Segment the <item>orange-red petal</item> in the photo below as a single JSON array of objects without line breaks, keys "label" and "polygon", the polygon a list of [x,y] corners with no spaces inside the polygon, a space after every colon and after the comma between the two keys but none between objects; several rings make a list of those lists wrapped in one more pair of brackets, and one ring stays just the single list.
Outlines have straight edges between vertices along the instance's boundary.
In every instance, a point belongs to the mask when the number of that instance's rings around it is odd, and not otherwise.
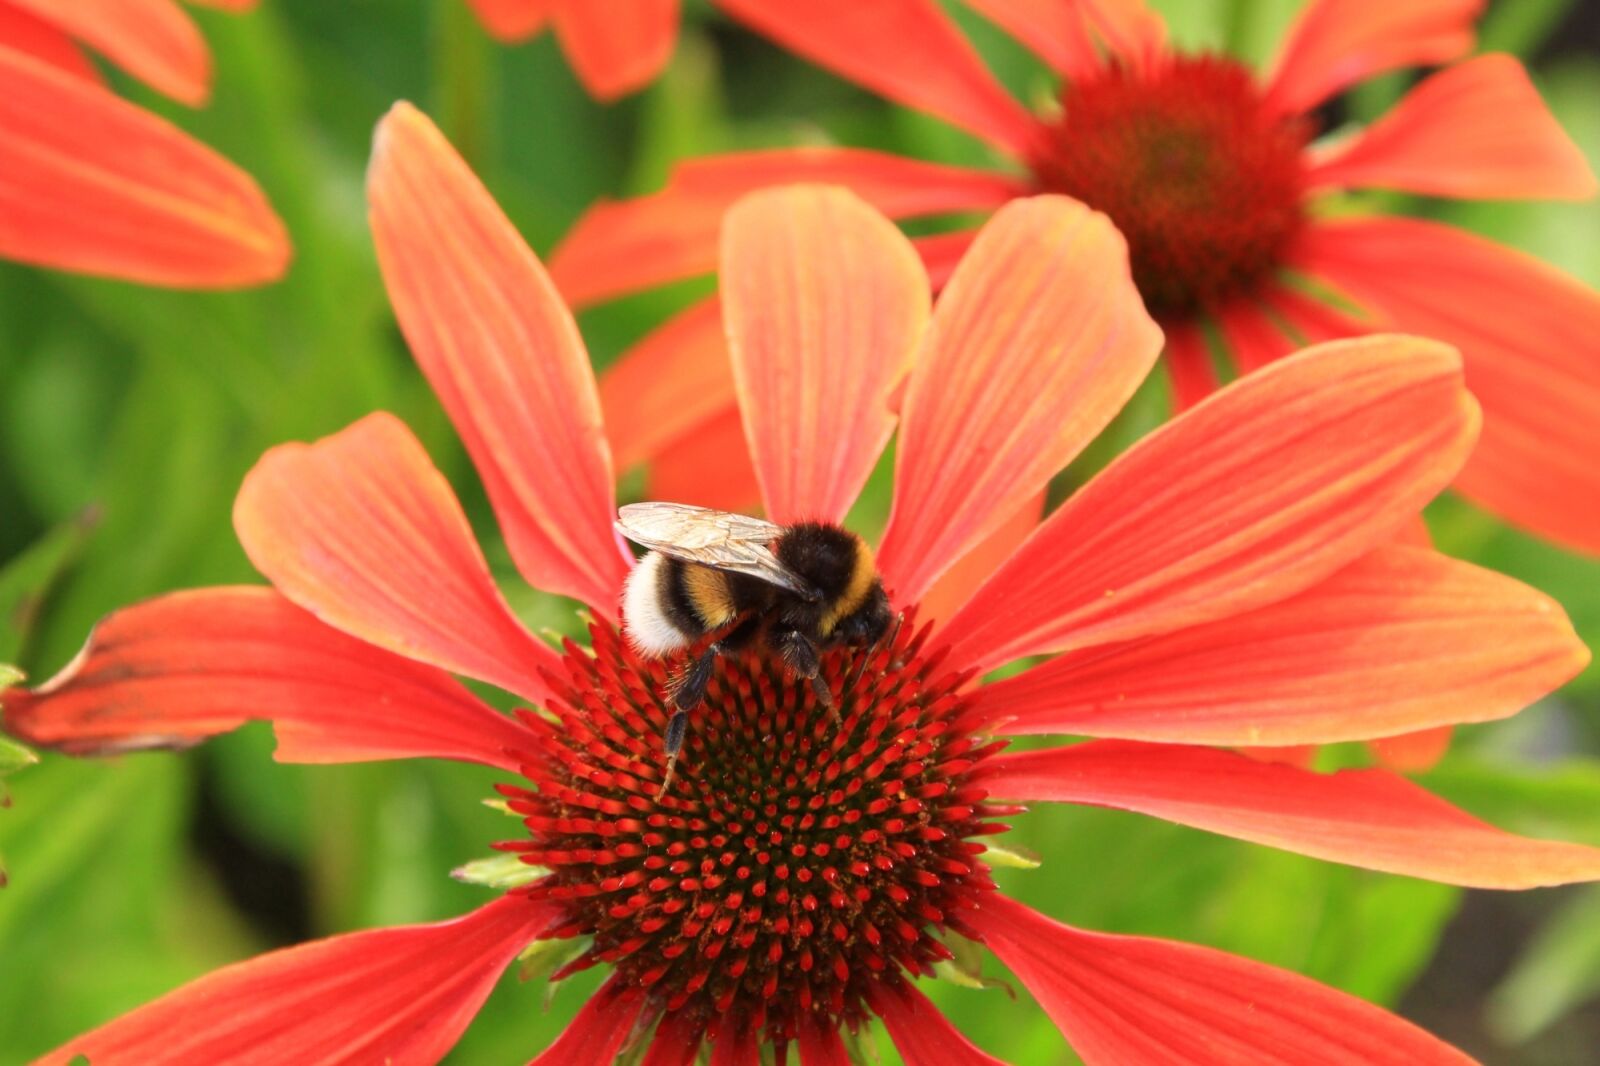
[{"label": "orange-red petal", "polygon": [[819,1018],[815,1012],[807,1012],[801,1015],[796,1042],[799,1048],[800,1066],[852,1066],[851,1059],[835,1026]]},{"label": "orange-red petal", "polygon": [[637,990],[614,980],[601,987],[585,1004],[554,1043],[530,1062],[528,1066],[595,1066],[612,1063],[623,1045],[633,1033],[634,1024],[644,1004],[644,996]]},{"label": "orange-red petal", "polygon": [[549,923],[553,914],[547,906],[508,895],[455,920],[350,933],[273,952],[217,970],[62,1046],[39,1060],[35,1066],[64,1066],[76,1059],[102,1065],[177,1066],[196,1063],[307,1062],[344,1066],[366,1063],[421,1064],[441,1061],[467,1027],[506,967]]},{"label": "orange-red petal", "polygon": [[374,238],[394,309],[414,354],[463,439],[484,481],[518,570],[535,587],[579,598],[603,618],[616,618],[618,593],[630,562],[612,532],[615,508],[612,468],[594,376],[576,324],[535,256],[467,166],[427,118],[405,103],[397,104],[379,125],[367,182]]},{"label": "orange-red petal", "polygon": [[1307,588],[1391,538],[1460,469],[1477,434],[1477,407],[1463,386],[1459,359],[1447,346],[1417,338],[1382,336],[1326,344],[1290,357],[1245,377],[1141,440],[1061,506],[943,630],[956,669],[993,666],[1028,654],[1064,651],[1160,634],[1265,606]]},{"label": "orange-red petal", "polygon": [[651,82],[665,67],[671,57],[678,32],[679,0],[627,0],[623,3],[594,0],[570,0],[557,9],[553,22],[564,53],[586,89],[599,100],[613,100]]},{"label": "orange-red petal", "polygon": [[800,5],[790,0],[718,0],[719,8],[788,49],[886,98],[941,118],[1017,156],[1027,156],[1038,134],[1038,121],[1003,89],[936,0],[808,0]]},{"label": "orange-red petal", "polygon": [[274,722],[280,761],[321,763],[419,757],[456,759],[516,771],[519,763],[507,751],[527,749],[534,739],[519,723],[489,708],[447,673],[384,650],[329,627],[268,588],[228,587],[173,593],[114,613],[97,624],[84,650],[54,678],[35,689],[0,696],[7,730],[25,741],[79,755],[99,755],[157,747],[184,747],[256,719]]},{"label": "orange-red petal", "polygon": [[1297,346],[1280,325],[1251,296],[1230,302],[1216,313],[1217,324],[1221,330],[1228,356],[1241,373],[1258,369],[1296,350]]},{"label": "orange-red petal", "polygon": [[599,377],[599,396],[616,465],[621,471],[650,458],[692,430],[738,408],[720,301],[713,297],[690,306],[660,326],[624,354]]},{"label": "orange-red petal", "polygon": [[1138,386],[1160,353],[1162,335],[1147,315],[1129,274],[1124,241],[1105,217],[1070,199],[1050,196],[1013,201],[982,229],[942,294],[908,387],[897,454],[894,503],[879,556],[888,586],[902,603],[914,603],[941,573],[1018,511],[1109,422]]},{"label": "orange-red petal", "polygon": [[102,80],[97,69],[70,36],[51,23],[0,0],[0,48],[25,53],[66,73],[97,83]]},{"label": "orange-red petal", "polygon": [[662,191],[626,201],[596,203],[579,220],[551,256],[550,275],[574,308],[682,278],[709,273],[716,269],[720,228],[725,211],[742,196],[769,186],[799,183],[839,184],[851,189],[892,219],[995,207],[1026,190],[1020,179],[999,173],[934,164],[864,149],[810,147],[753,151],[687,161],[675,168]]},{"label": "orange-red petal", "polygon": [[761,506],[761,490],[751,460],[742,417],[737,406],[730,406],[661,450],[651,461],[646,476],[646,499],[674,501],[738,513],[751,513]]},{"label": "orange-red petal", "polygon": [[500,40],[508,43],[523,40],[533,35],[541,28],[560,4],[562,0],[466,0],[490,33]]},{"label": "orange-red petal", "polygon": [[1002,755],[984,764],[977,779],[992,795],[1007,799],[1075,803],[1133,811],[1180,824],[1326,860],[1469,887],[1515,889],[1600,880],[1600,848],[1517,836],[1478,820],[1405,779],[1384,770],[1351,770],[1320,774],[1212,748],[1097,739],[1063,748]]},{"label": "orange-red petal", "polygon": [[968,4],[1026,46],[1068,81],[1087,75],[1097,69],[1101,62],[1081,3],[1072,3],[1061,0],[968,0]]},{"label": "orange-red petal", "polygon": [[1469,53],[1474,45],[1474,25],[1486,0],[1312,0],[1299,12],[1267,77],[1268,103],[1285,112],[1309,111],[1330,96],[1358,82],[1395,68],[1443,64]]},{"label": "orange-red petal", "polygon": [[1046,493],[1040,492],[1030,499],[1009,519],[948,569],[921,598],[918,604],[918,622],[936,621],[950,617],[1017,549],[1041,522],[1046,502]]},{"label": "orange-red petal", "polygon": [[872,1010],[880,1016],[905,1066],[1006,1066],[1003,1062],[975,1047],[932,1002],[911,984],[904,981],[893,983],[878,981],[867,984],[867,998]]},{"label": "orange-red petal", "polygon": [[1204,947],[1159,939],[1093,933],[1062,924],[995,892],[967,919],[983,934],[986,945],[1018,976],[1088,1066],[1138,1063],[1142,1066],[1305,1066],[1473,1066],[1472,1059],[1394,1014],[1294,973]]},{"label": "orange-red petal", "polygon": [[560,658],[521,627],[497,589],[454,493],[409,430],[391,415],[378,412],[314,444],[285,444],[268,451],[246,477],[234,506],[234,528],[252,562],[290,600],[340,631],[412,659],[483,680],[538,702],[548,691],[542,673],[558,666]]},{"label": "orange-red petal", "polygon": [[1381,766],[1400,773],[1419,773],[1433,768],[1448,750],[1454,731],[1453,726],[1442,726],[1434,728],[1370,741],[1368,747]]},{"label": "orange-red petal", "polygon": [[1595,338],[1600,335],[1600,294],[1573,278],[1526,255],[1450,227],[1418,220],[1387,218],[1327,222],[1307,232],[1299,265],[1386,318],[1392,327],[1440,339],[1460,348],[1468,386],[1485,410],[1482,439],[1455,487],[1488,509],[1537,534],[1590,553],[1600,553],[1600,463],[1596,462],[1595,426],[1600,426],[1600,359],[1595,358]]},{"label": "orange-red petal", "polygon": [[1125,644],[1074,652],[977,691],[972,698],[1009,733],[1051,733],[1238,746],[1315,744],[1382,737],[1448,724],[1491,720],[1511,715],[1577,675],[1590,657],[1557,603],[1521,583],[1418,547],[1381,548],[1296,596],[1241,615]]},{"label": "orange-red petal", "polygon": [[0,48],[0,256],[30,263],[153,284],[200,288],[235,287],[262,283],[282,276],[290,254],[284,227],[249,176],[177,128],[91,82],[16,51]]},{"label": "orange-red petal", "polygon": [[1378,187],[1438,196],[1469,198],[1584,199],[1596,193],[1596,179],[1583,155],[1549,111],[1518,60],[1508,55],[1483,55],[1458,64],[1423,81],[1382,118],[1309,168],[1310,187]]},{"label": "orange-red petal", "polygon": [[175,0],[58,0],[6,0],[12,5],[44,19],[97,51],[130,74],[159,91],[189,105],[200,105],[210,95],[211,57],[199,30]]},{"label": "orange-red petal", "polygon": [[734,380],[767,516],[775,522],[840,521],[855,499],[896,424],[887,400],[909,367],[929,317],[930,293],[923,266],[912,246],[893,224],[848,190],[824,186],[792,186],[751,194],[728,212],[722,240],[721,287]]}]

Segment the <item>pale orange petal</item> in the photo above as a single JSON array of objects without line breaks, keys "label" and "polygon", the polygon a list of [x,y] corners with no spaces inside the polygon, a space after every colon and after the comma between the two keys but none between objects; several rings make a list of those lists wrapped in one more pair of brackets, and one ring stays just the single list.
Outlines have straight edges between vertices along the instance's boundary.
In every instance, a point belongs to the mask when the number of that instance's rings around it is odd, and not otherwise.
[{"label": "pale orange petal", "polygon": [[851,506],[895,427],[887,399],[908,369],[927,322],[930,294],[924,269],[911,244],[894,225],[849,191],[837,187],[795,186],[751,194],[730,211],[724,228],[721,283],[733,373],[750,449],[769,519],[783,524],[805,520],[840,521]]},{"label": "pale orange petal", "polygon": [[537,702],[548,693],[544,672],[559,667],[559,657],[520,626],[499,592],[450,487],[405,425],[390,415],[379,412],[313,444],[286,444],[268,451],[247,476],[234,506],[234,526],[249,558],[287,598],[333,627],[402,655],[492,683]]},{"label": "pale orange petal", "polygon": [[560,0],[466,0],[492,35],[505,42],[516,42],[532,36],[541,28],[560,4]]},{"label": "pale orange petal", "polygon": [[1124,241],[1105,217],[1068,198],[1048,196],[1012,201],[983,228],[940,298],[908,388],[897,455],[894,505],[880,552],[880,564],[892,593],[903,603],[914,603],[941,573],[1018,511],[1110,421],[1147,374],[1161,348],[1161,334],[1145,312],[1129,273]]},{"label": "pale orange petal", "polygon": [[948,624],[938,639],[953,645],[949,665],[956,669],[992,666],[1027,655],[1103,645],[1177,630],[1275,603],[1309,587],[1387,541],[1454,477],[1469,453],[1478,428],[1477,406],[1463,387],[1460,358],[1445,345],[1410,337],[1382,336],[1320,345],[1246,376],[1138,442],[1064,503]]},{"label": "pale orange petal", "polygon": [[424,115],[402,102],[378,126],[367,186],[374,238],[395,313],[419,363],[463,439],[486,486],[518,570],[535,587],[579,598],[603,618],[616,618],[618,595],[630,561],[614,535],[613,474],[594,377],[576,324],[535,256],[471,171]]}]

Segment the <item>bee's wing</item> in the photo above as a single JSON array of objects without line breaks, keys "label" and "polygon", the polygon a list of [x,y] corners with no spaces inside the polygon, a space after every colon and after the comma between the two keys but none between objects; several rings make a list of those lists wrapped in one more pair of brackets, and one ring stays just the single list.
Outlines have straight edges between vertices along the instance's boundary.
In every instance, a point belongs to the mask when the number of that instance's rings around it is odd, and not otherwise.
[{"label": "bee's wing", "polygon": [[782,534],[782,527],[757,518],[683,504],[660,502],[647,502],[621,506],[615,528],[626,538],[661,554],[720,570],[748,575],[814,600],[820,594],[803,578],[779,561],[768,546]]}]

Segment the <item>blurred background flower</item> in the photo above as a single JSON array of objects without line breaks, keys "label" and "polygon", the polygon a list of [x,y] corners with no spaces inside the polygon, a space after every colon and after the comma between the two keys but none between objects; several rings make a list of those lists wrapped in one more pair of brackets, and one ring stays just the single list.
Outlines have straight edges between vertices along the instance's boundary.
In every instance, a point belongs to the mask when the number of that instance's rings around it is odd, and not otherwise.
[{"label": "blurred background flower", "polygon": [[[93,621],[120,605],[171,589],[254,579],[222,507],[267,446],[324,435],[378,407],[410,424],[455,484],[477,529],[493,527],[488,498],[473,489],[464,453],[402,344],[378,277],[360,193],[373,122],[398,98],[416,99],[465,153],[536,248],[547,252],[596,196],[625,197],[659,189],[677,160],[711,153],[806,144],[848,146],[963,167],[991,165],[989,149],[946,125],[853,88],[741,28],[704,3],[687,2],[672,61],[651,86],[607,108],[593,102],[550,32],[510,48],[491,39],[464,0],[271,0],[244,18],[192,9],[214,58],[211,102],[191,112],[110,69],[116,94],[176,125],[253,175],[295,239],[296,264],[281,283],[241,293],[170,292],[10,264],[0,267],[0,657],[44,678],[72,657]],[[182,759],[153,754],[90,767],[57,757],[7,779],[16,804],[0,815],[0,846],[13,882],[0,897],[0,941],[13,979],[0,978],[0,1061],[24,1058],[218,965],[282,944],[367,926],[432,921],[463,913],[482,897],[439,873],[473,859],[504,818],[444,801],[485,792],[493,773],[424,762],[338,767],[278,767],[264,726],[250,726]],[[1499,896],[1350,870],[1112,812],[1048,809],[1031,816],[1022,844],[1050,852],[1045,868],[1014,877],[1020,898],[1081,925],[1185,939],[1289,968],[1396,1008],[1490,1063],[1586,1064],[1600,1035],[1600,897],[1572,888]],[[1523,833],[1600,843],[1600,674],[1592,667],[1532,715],[1465,730],[1424,784],[1497,824]],[[1592,161],[1600,147],[1600,18],[1568,0],[1491,2],[1478,26],[1478,50],[1518,55],[1561,125]],[[1376,210],[1463,227],[1563,268],[1592,286],[1600,279],[1600,214],[1591,203],[1465,203],[1380,191],[1368,201]],[[1457,498],[1430,509],[1430,528],[1445,551],[1514,574],[1562,601],[1590,646],[1600,639],[1600,567],[1519,533]],[[1263,69],[1300,8],[1291,0],[1180,0],[1158,4],[1176,48],[1221,48]],[[551,1013],[537,1011],[538,992],[504,981],[456,1054],[461,1063],[516,1062],[555,1035],[596,983],[582,974],[557,989]],[[1007,1060],[1054,1061],[1063,1052],[1053,1024],[994,991],[934,993],[974,1041]],[[601,367],[709,289],[693,281],[584,313],[582,331]],[[1058,81],[1049,69],[967,5],[945,7],[995,77],[1020,102],[1048,101]],[[1050,506],[1165,416],[1167,396],[1154,382],[1049,491]],[[490,542],[488,560],[524,624],[578,632],[571,605],[520,587],[506,547]],[[1417,78],[1386,75],[1335,100],[1332,118],[1369,123],[1388,111]],[[879,468],[853,521],[875,533],[888,513],[888,468]],[[685,469],[703,474],[732,450],[708,431]],[[625,499],[643,491],[643,467],[622,472]],[[1328,764],[1363,757],[1335,748]]]}]

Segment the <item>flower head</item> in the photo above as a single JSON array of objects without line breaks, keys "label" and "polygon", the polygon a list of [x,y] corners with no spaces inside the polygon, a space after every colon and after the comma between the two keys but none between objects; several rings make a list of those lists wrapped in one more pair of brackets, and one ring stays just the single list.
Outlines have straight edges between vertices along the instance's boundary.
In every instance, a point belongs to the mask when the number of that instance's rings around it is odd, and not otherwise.
[{"label": "flower head", "polygon": [[[894,219],[990,211],[1017,197],[1063,192],[1108,215],[1126,237],[1139,291],[1166,333],[1165,362],[1179,408],[1189,406],[1219,386],[1207,336],[1220,335],[1226,360],[1244,373],[1312,343],[1389,329],[1435,337],[1460,349],[1469,384],[1486,410],[1482,442],[1455,487],[1514,523],[1576,549],[1600,553],[1600,468],[1590,461],[1589,428],[1600,415],[1600,365],[1576,339],[1600,332],[1600,295],[1528,257],[1444,225],[1350,210],[1345,201],[1372,188],[1467,199],[1577,199],[1594,194],[1595,178],[1512,57],[1470,56],[1479,0],[1308,0],[1264,77],[1229,56],[1181,51],[1167,43],[1163,23],[1138,0],[967,0],[972,7],[1037,54],[1061,80],[1056,100],[1034,113],[1004,92],[935,0],[891,0],[864,6],[849,0],[719,0],[720,8],[778,43],[883,96],[934,115],[986,141],[1007,163],[1002,170],[967,170],[847,147],[760,151],[689,161],[658,194],[592,207],[552,258],[552,277],[576,306],[711,270],[721,213],[744,192],[777,182],[824,181],[847,185]],[[735,390],[725,372],[714,312],[692,308],[621,359],[601,385],[620,463],[651,462],[652,486],[720,505],[754,497],[747,469],[716,454],[736,455]],[[1336,94],[1374,75],[1420,65],[1442,65],[1368,128],[1323,140],[1317,108]],[[915,242],[937,287],[972,239],[972,230],[958,230]],[[637,385],[645,378],[684,383],[646,398]]]},{"label": "flower head", "polygon": [[[1196,946],[1073,929],[1004,896],[986,860],[1024,801],[1117,807],[1334,861],[1479,887],[1514,888],[1600,878],[1600,850],[1503,834],[1382,769],[1324,775],[1244,757],[1229,748],[1367,738],[1507,715],[1571,676],[1588,660],[1557,606],[1529,588],[1420,548],[1395,546],[1395,534],[1464,462],[1478,424],[1453,351],[1436,343],[1385,335],[1306,351],[1220,392],[1128,451],[1042,522],[1038,502],[1047,481],[1102,429],[1152,366],[1162,341],[1133,289],[1124,244],[1105,217],[1057,195],[1010,204],[978,235],[936,308],[909,242],[863,201],[833,186],[774,189],[743,200],[727,219],[723,298],[743,424],[769,518],[840,521],[896,433],[895,502],[876,559],[905,624],[877,648],[825,650],[821,672],[837,715],[759,646],[720,657],[669,787],[662,789],[669,664],[645,658],[618,637],[618,600],[631,560],[613,534],[614,486],[594,385],[575,326],[538,262],[431,123],[403,104],[381,123],[368,185],[380,261],[406,337],[482,473],[518,570],[532,583],[588,604],[590,641],[553,648],[526,632],[504,603],[451,490],[402,422],[377,413],[322,441],[274,448],[245,479],[234,512],[244,549],[274,586],[179,592],[112,614],[63,673],[39,688],[5,693],[5,726],[22,739],[81,754],[190,742],[259,717],[275,723],[279,759],[314,762],[439,756],[502,770],[502,801],[524,830],[499,846],[523,862],[505,895],[456,921],[347,934],[232,965],[68,1043],[43,1061],[219,1061],[242,1051],[287,1061],[346,1056],[415,1064],[443,1057],[510,961],[536,941],[565,961],[555,976],[601,966],[610,976],[538,1063],[588,1065],[640,1048],[647,1063],[756,1063],[765,1044],[808,1064],[843,1062],[842,1033],[879,1018],[907,1063],[994,1063],[946,1022],[918,988],[959,936],[984,943],[1014,971],[1086,1060],[1466,1062],[1461,1054],[1378,1008],[1289,973]],[[530,707],[506,717],[473,696],[452,673],[507,688]],[[1069,734],[1099,739],[1011,754],[1006,735]],[[1046,661],[993,685],[976,683],[992,667],[1037,655]]]},{"label": "flower head", "polygon": [[235,287],[273,281],[285,272],[291,250],[283,225],[252,178],[171,124],[109,92],[79,45],[88,45],[151,86],[189,105],[203,104],[209,92],[210,56],[197,29],[173,0],[84,0],[67,4],[30,0],[0,0],[0,175],[0,258],[159,285],[199,288]]},{"label": "flower head", "polygon": [[594,98],[609,101],[638,90],[653,81],[669,61],[677,38],[680,0],[467,0],[488,30],[501,40],[518,41],[529,38],[550,24],[580,81]]}]

